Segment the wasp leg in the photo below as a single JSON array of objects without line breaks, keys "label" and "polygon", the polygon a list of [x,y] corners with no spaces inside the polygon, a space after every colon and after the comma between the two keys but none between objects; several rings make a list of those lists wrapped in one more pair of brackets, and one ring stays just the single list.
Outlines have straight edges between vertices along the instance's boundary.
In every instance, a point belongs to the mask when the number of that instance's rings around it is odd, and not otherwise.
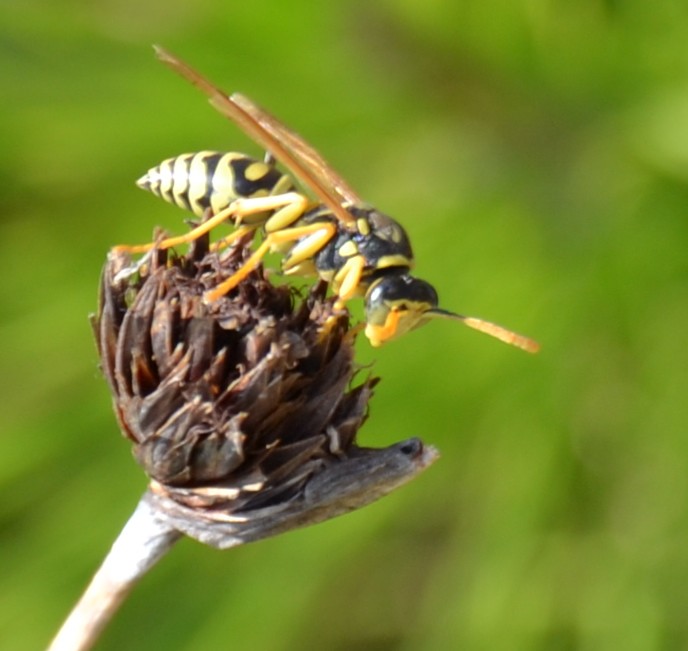
[{"label": "wasp leg", "polygon": [[232,204],[234,224],[239,227],[237,231],[223,238],[211,246],[211,250],[216,251],[228,246],[248,232],[257,228],[258,224],[240,226],[244,217],[268,211],[274,212],[264,223],[265,232],[276,231],[286,229],[301,217],[308,207],[308,199],[302,195],[291,192],[271,197],[252,198],[235,200]]},{"label": "wasp leg", "polygon": [[260,263],[263,257],[272,249],[289,242],[317,233],[321,233],[319,240],[325,243],[336,234],[338,228],[334,224],[322,222],[268,233],[262,243],[237,272],[215,287],[204,294],[204,302],[209,303],[216,301],[233,289],[253,271]]},{"label": "wasp leg", "polygon": [[[323,341],[331,336],[333,330],[339,322],[339,319],[337,313],[330,314],[318,330],[319,341]],[[365,321],[352,326],[348,326],[345,335],[346,339],[353,343],[360,332],[362,332],[366,326]]]},{"label": "wasp leg", "polygon": [[[270,209],[274,212],[264,223],[265,232],[268,234],[289,229],[297,220],[301,218],[306,211],[309,205],[309,200],[304,196],[294,192],[274,197],[266,197],[264,200],[289,196],[293,198],[289,203],[277,205]],[[255,199],[251,201],[259,201],[259,199]]]},{"label": "wasp leg", "polygon": [[[303,273],[304,262],[311,261],[333,237],[333,228],[336,233],[336,228],[333,224],[329,224],[325,222],[321,222],[310,225],[314,227],[312,234],[306,236],[289,250],[285,258],[282,263],[284,273],[290,275],[299,273]],[[294,229],[287,229],[279,232],[289,232]]]},{"label": "wasp leg", "polygon": [[[229,219],[234,220],[238,225],[243,217],[262,212],[278,211],[275,215],[280,213],[282,209],[288,209],[293,205],[302,206],[300,216],[305,210],[308,200],[297,192],[288,192],[283,194],[267,197],[241,198],[234,200],[230,205],[184,235],[164,239],[159,242],[152,242],[140,245],[117,245],[111,250],[116,253],[124,252],[129,253],[144,253],[154,248],[166,249],[190,242],[207,233]],[[250,228],[254,230],[259,225],[251,225]]]},{"label": "wasp leg", "polygon": [[162,240],[139,245],[120,245],[114,246],[111,250],[116,253],[122,252],[131,253],[145,253],[155,248],[162,249],[170,248],[193,241],[208,232],[222,223],[232,216],[233,209],[231,204],[230,206],[216,214],[184,235],[174,237],[166,238]]},{"label": "wasp leg", "polygon": [[242,226],[242,218],[264,212],[274,212],[263,224],[266,232],[279,230],[289,227],[303,215],[307,208],[309,203],[307,198],[297,193],[290,192],[268,197],[239,199],[234,201],[231,206],[234,214],[232,215],[235,225],[240,228],[235,232],[223,238],[211,246],[211,251],[218,251],[230,245],[245,234],[258,227],[259,223]]},{"label": "wasp leg", "polygon": [[[356,295],[357,291],[358,292],[363,270],[365,266],[365,259],[360,255],[355,255],[348,260],[336,275],[333,281],[337,290],[336,299],[333,306],[334,313],[327,318],[321,329],[321,336],[327,336],[331,330],[338,322],[338,315],[345,307],[345,303]],[[351,329],[351,336],[355,337],[365,325],[360,324]]]},{"label": "wasp leg", "polygon": [[354,297],[359,291],[361,279],[366,262],[362,255],[355,255],[347,260],[347,261],[335,276],[334,281],[337,292],[337,300],[334,307],[343,307],[344,303]]},{"label": "wasp leg", "polygon": [[221,250],[229,246],[234,242],[247,234],[256,230],[256,226],[241,226],[231,233],[218,241],[211,244],[210,249],[211,251],[216,252]]}]

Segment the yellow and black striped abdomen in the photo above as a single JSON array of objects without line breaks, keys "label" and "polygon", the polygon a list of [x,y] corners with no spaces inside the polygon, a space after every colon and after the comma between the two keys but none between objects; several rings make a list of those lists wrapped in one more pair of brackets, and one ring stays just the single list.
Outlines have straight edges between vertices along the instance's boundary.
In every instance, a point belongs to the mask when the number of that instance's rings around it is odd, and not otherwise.
[{"label": "yellow and black striped abdomen", "polygon": [[266,196],[288,192],[294,188],[290,177],[283,174],[273,166],[240,153],[227,153],[212,151],[203,151],[169,158],[156,167],[152,168],[136,182],[138,186],[149,191],[163,199],[184,209],[189,210],[199,217],[203,216],[208,207],[214,215],[226,208],[237,198]]}]

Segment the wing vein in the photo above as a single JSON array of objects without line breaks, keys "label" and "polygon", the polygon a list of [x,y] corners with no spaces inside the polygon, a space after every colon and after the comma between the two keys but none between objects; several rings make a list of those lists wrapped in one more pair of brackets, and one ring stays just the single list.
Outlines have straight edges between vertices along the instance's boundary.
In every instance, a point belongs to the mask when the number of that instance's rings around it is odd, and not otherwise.
[{"label": "wing vein", "polygon": [[334,172],[317,151],[298,135],[246,97],[238,93],[228,96],[212,83],[179,59],[159,46],[155,46],[156,55],[165,64],[194,85],[208,96],[210,104],[220,113],[231,120],[257,143],[268,151],[302,182],[345,226],[352,227],[355,223],[355,219],[346,209],[343,204],[358,204],[363,203],[338,174]]}]

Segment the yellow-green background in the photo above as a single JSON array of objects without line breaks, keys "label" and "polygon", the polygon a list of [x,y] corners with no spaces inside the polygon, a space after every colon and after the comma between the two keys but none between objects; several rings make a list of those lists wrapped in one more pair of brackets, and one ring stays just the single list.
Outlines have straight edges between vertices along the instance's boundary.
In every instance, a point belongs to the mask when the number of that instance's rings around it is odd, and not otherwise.
[{"label": "yellow-green background", "polygon": [[146,240],[155,224],[180,232],[185,214],[135,189],[133,179],[168,155],[206,148],[257,151],[235,128],[213,112],[198,93],[155,61],[149,44],[163,43],[227,89],[243,91],[279,115],[319,147],[362,195],[406,224],[415,247],[418,274],[435,283],[445,307],[495,320],[540,339],[543,351],[535,358],[448,322],[437,323],[379,351],[360,341],[360,358],[383,377],[360,441],[371,447],[418,435],[442,449],[442,459],[415,482],[367,509],[325,524],[223,553],[185,540],[140,584],[97,646],[103,650],[358,650],[367,651],[688,649],[688,5],[682,0],[382,0],[377,2],[114,0],[4,0],[0,6],[0,257],[3,271],[0,286],[0,649],[39,650],[59,626],[146,486],[111,415],[109,394],[99,372],[86,314],[95,307],[99,271],[109,245]]}]

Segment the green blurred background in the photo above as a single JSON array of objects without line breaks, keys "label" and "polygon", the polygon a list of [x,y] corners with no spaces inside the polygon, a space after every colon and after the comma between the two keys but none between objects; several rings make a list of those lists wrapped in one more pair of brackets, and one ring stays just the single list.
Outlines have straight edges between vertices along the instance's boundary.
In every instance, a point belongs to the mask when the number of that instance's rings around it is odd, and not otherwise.
[{"label": "green blurred background", "polygon": [[359,341],[360,359],[383,377],[360,441],[373,447],[417,435],[442,449],[442,459],[415,482],[363,511],[315,527],[222,553],[185,540],[139,585],[98,645],[97,649],[462,651],[688,649],[688,351],[688,5],[682,0],[383,0],[376,2],[285,2],[5,0],[0,5],[0,67],[4,99],[0,107],[0,251],[6,278],[0,286],[0,446],[0,648],[15,651],[42,649],[74,603],[144,490],[145,481],[116,427],[86,317],[95,307],[99,270],[111,244],[147,240],[155,224],[183,232],[183,212],[137,190],[132,181],[166,156],[207,148],[258,152],[237,129],[217,115],[197,92],[154,60],[150,44],[162,43],[228,90],[242,90],[278,115],[312,141],[363,196],[405,224],[415,245],[418,273],[437,285],[444,307],[497,321],[540,340],[543,352],[535,358],[448,322],[438,322],[378,351]]}]

